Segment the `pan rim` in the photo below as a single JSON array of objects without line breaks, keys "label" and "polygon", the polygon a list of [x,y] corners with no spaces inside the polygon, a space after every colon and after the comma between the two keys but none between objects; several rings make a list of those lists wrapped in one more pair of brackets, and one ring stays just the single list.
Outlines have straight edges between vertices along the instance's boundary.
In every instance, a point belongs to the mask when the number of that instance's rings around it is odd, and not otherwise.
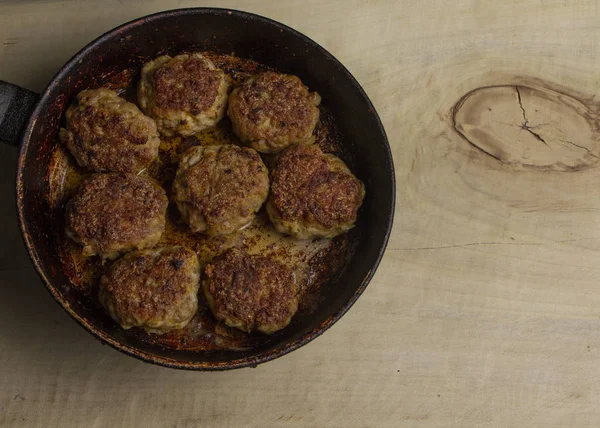
[{"label": "pan rim", "polygon": [[[81,49],[61,67],[41,94],[38,103],[32,113],[20,140],[20,150],[18,159],[16,181],[17,209],[19,226],[28,254],[37,273],[45,287],[61,307],[80,325],[97,339],[119,351],[148,363],[152,363],[170,368],[204,371],[216,371],[250,367],[281,357],[316,339],[340,319],[355,303],[372,279],[384,255],[392,229],[395,209],[396,191],[395,171],[392,153],[386,133],[380,118],[366,92],[345,66],[323,47],[309,37],[282,23],[260,15],[235,9],[203,7],[166,10],[137,18],[113,28],[95,39]],[[175,17],[189,14],[194,15],[218,14],[232,15],[257,21],[261,21],[301,38],[315,47],[327,60],[332,61],[352,84],[369,106],[381,135],[390,174],[391,185],[389,199],[389,216],[382,244],[374,262],[352,296],[333,314],[318,326],[306,332],[296,339],[282,345],[276,345],[273,350],[250,357],[245,357],[233,360],[216,362],[206,362],[183,361],[156,355],[125,344],[109,336],[73,309],[49,279],[44,271],[25,219],[24,206],[22,196],[24,192],[23,178],[25,161],[33,129],[43,105],[53,86],[64,78],[73,65],[102,43],[124,29],[130,29],[166,17]]]}]

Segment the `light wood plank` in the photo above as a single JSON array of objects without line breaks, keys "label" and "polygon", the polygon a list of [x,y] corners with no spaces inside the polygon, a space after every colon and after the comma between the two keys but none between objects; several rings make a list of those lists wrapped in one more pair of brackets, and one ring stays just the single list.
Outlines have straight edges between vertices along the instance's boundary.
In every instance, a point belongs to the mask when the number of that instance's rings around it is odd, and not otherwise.
[{"label": "light wood plank", "polygon": [[[349,313],[321,338],[287,356],[256,368],[223,373],[194,373],[169,370],[138,362],[94,341],[54,303],[29,266],[16,226],[12,185],[17,150],[0,146],[0,183],[3,238],[0,259],[0,425],[13,426],[299,426],[387,427],[600,426],[600,264],[600,165],[573,171],[544,171],[503,164],[470,145],[453,129],[452,108],[470,90],[491,85],[535,85],[542,81],[597,108],[600,83],[600,1],[488,1],[475,0],[367,1],[219,1],[220,6],[249,10],[282,21],[321,43],[345,64],[363,85],[382,117],[392,145],[398,180],[397,218],[389,248],[373,282]],[[40,91],[71,54],[101,33],[127,20],[163,9],[209,4],[201,1],[4,1],[0,6],[0,78]]]}]

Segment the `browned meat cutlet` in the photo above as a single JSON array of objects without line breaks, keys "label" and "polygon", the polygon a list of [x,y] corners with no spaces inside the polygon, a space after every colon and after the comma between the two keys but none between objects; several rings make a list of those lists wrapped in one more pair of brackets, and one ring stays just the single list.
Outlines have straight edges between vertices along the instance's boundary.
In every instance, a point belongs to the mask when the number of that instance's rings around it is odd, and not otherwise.
[{"label": "browned meat cutlet", "polygon": [[184,327],[196,313],[198,304],[197,295],[200,277],[200,268],[197,256],[194,252],[183,247],[165,247],[143,250],[129,253],[115,262],[100,281],[99,297],[102,304],[107,310],[110,316],[124,328],[141,327],[152,333],[161,333]]},{"label": "browned meat cutlet", "polygon": [[228,83],[224,72],[216,68],[210,59],[204,57],[198,53],[188,55],[184,54],[173,57],[167,55],[159,57],[144,65],[138,87],[138,99],[141,109],[147,114],[156,120],[160,132],[167,136],[178,135],[189,136],[214,125],[223,118],[227,100]]},{"label": "browned meat cutlet", "polygon": [[340,159],[330,154],[324,154],[317,146],[295,145],[281,154],[272,173],[271,191],[267,205],[268,214],[275,227],[279,232],[292,235],[298,238],[333,237],[346,231],[353,227],[357,217],[357,212],[363,201],[365,192],[362,182],[356,178]]},{"label": "browned meat cutlet", "polygon": [[268,171],[259,155],[253,149],[231,145],[219,146],[196,146],[189,149],[182,156],[173,186],[173,198],[181,213],[193,232],[200,232],[210,235],[220,235],[232,233],[250,222],[267,198],[269,187]]},{"label": "browned meat cutlet", "polygon": [[316,93],[310,93],[297,76],[266,72],[249,79],[239,87],[234,89],[229,98],[228,115],[232,122],[234,131],[242,141],[262,153],[270,153],[279,152],[293,143],[306,142],[312,142],[311,137],[319,117],[319,110],[320,96]]},{"label": "browned meat cutlet", "polygon": [[267,334],[271,334],[287,326],[297,310],[298,306],[295,278],[290,268],[273,258],[256,255],[248,255],[238,249],[233,248],[218,256],[206,266],[203,287],[207,301],[216,318],[235,328],[248,332],[256,330]]},{"label": "browned meat cutlet", "polygon": [[66,206],[66,229],[69,236],[84,247],[83,251],[85,255],[99,255],[103,258],[114,259],[131,250],[152,247],[158,242],[164,230],[168,200],[164,190],[153,180],[132,174],[108,173],[106,174],[94,174],[80,186],[77,193]]},{"label": "browned meat cutlet", "polygon": [[101,88],[81,91],[77,97],[77,101],[68,108],[65,115],[67,127],[60,130],[60,139],[65,144],[81,167],[96,172],[111,172],[137,173],[147,167],[157,158],[160,141],[155,121],[144,115],[134,104],[128,102],[109,89]]}]

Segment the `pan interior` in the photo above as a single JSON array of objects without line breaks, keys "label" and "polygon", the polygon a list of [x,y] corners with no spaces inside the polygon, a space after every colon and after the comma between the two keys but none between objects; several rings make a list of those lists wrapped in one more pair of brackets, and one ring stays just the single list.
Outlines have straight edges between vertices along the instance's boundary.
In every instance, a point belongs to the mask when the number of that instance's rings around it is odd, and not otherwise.
[{"label": "pan interior", "polygon": [[[250,225],[230,235],[215,237],[190,233],[180,216],[175,204],[171,203],[168,212],[166,230],[158,246],[181,245],[196,251],[202,267],[217,255],[231,247],[243,248],[250,254],[266,255],[283,262],[294,271],[299,290],[299,311],[288,328],[292,328],[314,313],[328,288],[350,258],[354,247],[353,242],[359,238],[359,229],[332,239],[297,240],[277,233],[269,221],[264,207]],[[91,174],[80,168],[61,143],[57,142],[52,157],[50,173],[51,192],[49,203],[54,214],[56,240],[63,269],[75,293],[80,293],[82,302],[86,300],[101,314],[103,310],[98,300],[98,281],[111,263],[103,264],[100,257],[83,257],[81,247],[65,236],[63,218],[65,204],[75,194],[80,183]],[[277,335],[271,337],[261,334],[247,334],[214,321],[202,292],[199,292],[199,312],[185,328],[160,335],[146,333],[143,329],[135,328],[123,332],[128,337],[167,349],[196,352],[217,351],[248,351],[277,339]],[[234,134],[229,119],[226,117],[215,126],[190,137],[161,137],[159,159],[140,174],[157,180],[169,195],[180,156],[187,148],[198,145],[242,144]],[[351,166],[353,160],[351,155],[344,147],[343,139],[337,130],[327,105],[321,107],[322,112],[315,133],[315,143],[324,151],[337,155]],[[253,74],[270,68],[251,60],[210,52],[201,52],[229,75],[233,85],[239,84]],[[130,102],[137,103],[136,88],[140,70],[132,69],[123,71],[106,82],[103,86],[114,90]],[[261,155],[270,170],[276,161],[276,155]],[[107,318],[102,321],[107,324],[112,322]]]}]

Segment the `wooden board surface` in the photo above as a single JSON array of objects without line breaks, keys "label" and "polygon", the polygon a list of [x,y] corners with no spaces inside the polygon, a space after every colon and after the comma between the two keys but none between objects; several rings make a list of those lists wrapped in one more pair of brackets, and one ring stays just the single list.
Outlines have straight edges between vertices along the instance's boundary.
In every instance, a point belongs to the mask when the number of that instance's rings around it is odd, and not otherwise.
[{"label": "wooden board surface", "polygon": [[[552,0],[491,2],[482,0],[263,1],[219,1],[219,6],[249,10],[282,21],[321,43],[350,69],[371,97],[385,125],[394,154],[398,186],[397,217],[386,256],[369,288],[347,315],[321,338],[285,357],[258,367],[223,373],[181,372],[141,363],[96,342],[55,304],[30,266],[17,229],[12,197],[16,148],[0,147],[0,209],[3,237],[0,254],[0,426],[223,426],[457,427],[600,426],[600,180],[598,125],[600,70],[600,2]],[[0,4],[0,78],[40,91],[60,66],[83,45],[110,28],[141,15],[172,8],[207,5],[204,1],[5,1]]]}]

